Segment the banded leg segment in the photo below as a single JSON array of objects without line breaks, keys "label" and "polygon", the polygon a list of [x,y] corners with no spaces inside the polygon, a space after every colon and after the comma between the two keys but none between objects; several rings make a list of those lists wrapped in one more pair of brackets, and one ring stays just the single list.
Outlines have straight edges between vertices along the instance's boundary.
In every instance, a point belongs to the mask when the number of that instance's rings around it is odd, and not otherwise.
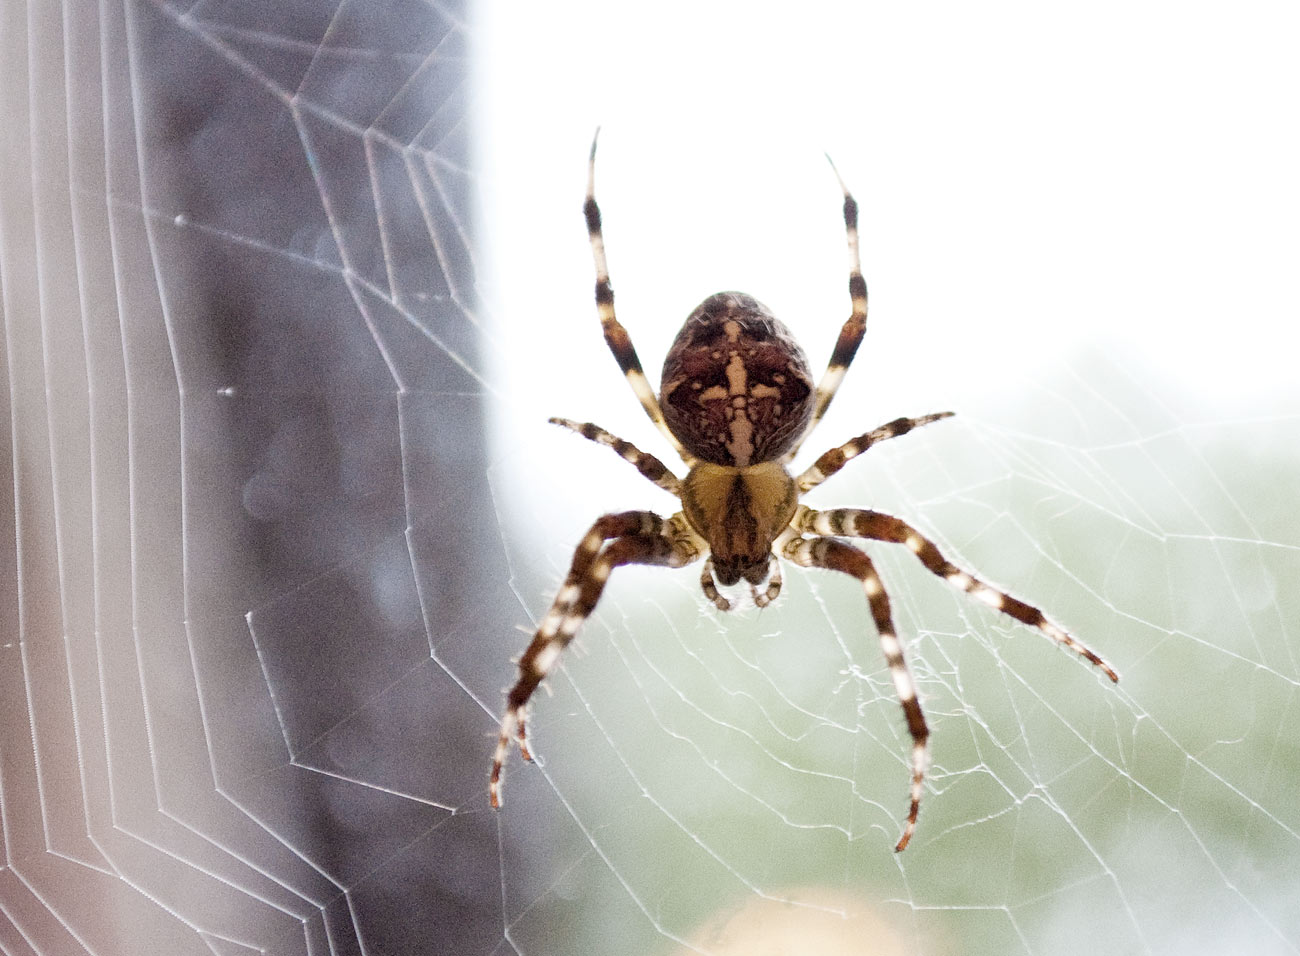
[{"label": "banded leg segment", "polygon": [[793,538],[784,547],[784,555],[799,565],[841,572],[856,578],[862,583],[884,655],[912,738],[910,801],[904,829],[895,847],[896,853],[906,848],[914,832],[918,815],[928,754],[928,729],[915,687],[915,683],[893,624],[888,597],[872,562],[865,553],[831,537]]},{"label": "banded leg segment", "polygon": [[582,423],[558,417],[550,417],[549,422],[566,428],[594,442],[611,448],[625,460],[630,463],[646,478],[660,488],[680,497],[680,480],[655,456],[640,450],[633,444],[622,439],[593,423]]},{"label": "banded leg segment", "polygon": [[851,440],[838,447],[826,452],[795,480],[800,493],[805,493],[820,484],[843,468],[848,462],[881,441],[904,435],[917,428],[952,416],[954,412],[941,412],[914,418],[899,418]]},{"label": "banded leg segment", "polygon": [[[522,682],[526,669],[534,669],[539,659],[546,663],[542,678],[554,663],[545,661],[545,636],[555,639],[580,592],[579,582],[588,574],[593,563],[606,541],[626,536],[662,534],[665,521],[654,512],[630,511],[604,515],[594,523],[577,547],[568,574],[552,605],[518,664]],[[527,747],[525,719],[521,710],[516,718],[514,728],[521,754],[526,761],[532,759]],[[556,655],[573,638],[571,634],[561,640]],[[529,696],[540,682],[540,678],[529,692]]]},{"label": "banded leg segment", "polygon": [[494,809],[501,805],[501,776],[512,736],[517,738],[523,758],[531,759],[527,748],[524,711],[534,692],[552,671],[561,654],[596,605],[613,570],[622,565],[637,564],[681,567],[699,556],[694,543],[676,533],[672,520],[666,521],[653,513],[633,511],[603,516],[591,528],[576,550],[569,574],[533,638],[518,663],[518,679],[507,695],[489,780],[489,797]]},{"label": "banded leg segment", "polygon": [[1102,658],[1045,616],[1041,610],[991,586],[946,560],[935,544],[903,520],[880,512],[855,509],[837,509],[818,512],[807,509],[796,515],[797,528],[806,533],[856,537],[905,544],[928,570],[985,604],[1039,631],[1058,644],[1072,651],[1099,668],[1115,683],[1119,680],[1117,672]]},{"label": "banded leg segment", "polygon": [[[842,327],[826,370],[816,389],[812,416],[804,436],[810,434],[823,417],[859,347],[865,334],[868,299],[867,287],[861,269],[858,227],[858,205],[828,154],[827,159],[844,195],[843,210],[847,241],[849,264],[849,276],[848,287],[851,299],[851,314]],[[793,460],[799,448],[798,443],[783,457],[786,462]]]},{"label": "banded leg segment", "polygon": [[601,217],[594,193],[594,175],[598,131],[593,138],[589,158],[589,172],[584,212],[596,273],[595,298],[602,329],[607,345],[647,415],[668,440],[677,453],[690,465],[695,459],[687,453],[666,425],[656,396],[645,375],[629,335],[616,316],[613,290],[610,281],[604,246]]}]

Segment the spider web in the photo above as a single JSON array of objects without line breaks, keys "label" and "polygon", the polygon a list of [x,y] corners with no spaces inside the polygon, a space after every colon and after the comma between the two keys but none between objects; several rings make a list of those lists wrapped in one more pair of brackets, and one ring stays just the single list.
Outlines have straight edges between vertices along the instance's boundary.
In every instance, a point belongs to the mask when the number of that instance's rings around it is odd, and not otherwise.
[{"label": "spider web", "polygon": [[[0,263],[12,490],[0,655],[0,953],[603,953],[870,952],[1264,952],[1300,951],[1293,887],[1300,850],[1300,652],[1296,632],[1300,405],[1293,385],[1298,154],[1275,91],[1296,88],[1291,22],[1267,4],[1168,22],[1114,6],[1068,22],[1024,7],[812,14],[799,25],[726,9],[661,9],[655,22],[490,4],[476,21],[454,2],[0,5],[5,177],[0,182]],[[669,460],[599,340],[579,204],[587,136],[604,121],[599,182],[618,306],[652,378],[681,317],[708,292],[741,287],[772,305],[822,365],[846,310],[837,190],[817,150],[827,147],[860,199],[872,312],[866,344],[807,455],[898,415],[956,408],[959,417],[876,449],[811,496],[813,506],[867,506],[906,516],[957,562],[1042,607],[1117,665],[1119,685],[938,581],[901,550],[873,544],[930,721],[934,759],[914,845],[893,855],[906,795],[907,734],[856,583],[790,569],[778,604],[720,616],[701,602],[694,572],[621,570],[533,711],[537,766],[511,758],[502,813],[487,810],[485,778],[502,688],[586,526],[600,511],[673,505],[609,452],[544,425],[549,414],[592,419]]]}]

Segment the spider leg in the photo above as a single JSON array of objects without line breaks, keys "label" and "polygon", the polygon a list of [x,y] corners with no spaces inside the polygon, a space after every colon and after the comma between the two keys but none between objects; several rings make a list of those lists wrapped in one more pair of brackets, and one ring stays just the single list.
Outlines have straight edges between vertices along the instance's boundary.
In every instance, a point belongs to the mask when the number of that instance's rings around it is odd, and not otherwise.
[{"label": "spider leg", "polygon": [[683,459],[689,463],[694,461],[667,427],[656,396],[645,375],[630,337],[616,316],[613,290],[610,281],[604,246],[600,211],[594,195],[594,179],[597,139],[599,132],[598,128],[590,149],[588,181],[584,212],[596,273],[595,298],[606,343],[647,415]]},{"label": "spider leg", "polygon": [[[607,540],[626,536],[662,533],[663,518],[652,512],[631,511],[604,515],[594,523],[577,547],[564,583],[524,655],[518,662],[522,680],[526,660],[534,661],[543,648],[543,637],[548,634],[552,640],[580,592],[578,582],[589,573],[592,564]],[[521,709],[514,722],[514,730],[523,758],[531,761],[526,740],[526,725]],[[571,633],[561,646],[573,637]]]},{"label": "spider leg", "polygon": [[878,442],[906,434],[916,428],[952,416],[954,412],[941,412],[914,418],[899,418],[849,441],[838,447],[826,452],[795,480],[800,494],[807,492],[838,472],[851,460],[864,452]]},{"label": "spider leg", "polygon": [[906,824],[894,850],[901,851],[906,848],[914,832],[919,811],[928,751],[928,728],[916,692],[914,680],[892,622],[888,597],[873,564],[867,555],[843,542],[827,537],[802,538],[793,537],[783,547],[784,556],[802,566],[842,572],[858,579],[863,585],[882,649],[904,714],[912,741],[910,801]]},{"label": "spider leg", "polygon": [[[826,370],[816,389],[812,416],[803,438],[813,431],[824,415],[857,351],[865,334],[868,298],[867,288],[861,269],[858,228],[858,205],[828,154],[827,158],[844,195],[843,209],[849,257],[849,279],[848,286],[851,299],[851,314],[842,327]],[[797,443],[783,458],[787,462],[793,460],[801,443]]]},{"label": "spider leg", "polygon": [[[530,652],[542,653],[542,635],[555,635],[580,593],[579,583],[590,571],[592,565],[607,540],[628,536],[661,534],[666,523],[658,514],[646,511],[630,511],[603,515],[594,523],[577,547],[564,583],[525,653],[518,662],[521,681]],[[532,760],[527,745],[525,720],[521,709],[515,720],[515,734],[524,760]],[[573,638],[571,632],[561,645],[561,649]]]},{"label": "spider leg", "polygon": [[680,497],[680,481],[657,457],[641,451],[634,445],[616,436],[593,423],[581,423],[558,417],[552,417],[547,421],[573,431],[593,442],[612,448],[622,458],[630,463],[646,478],[660,488]]},{"label": "spider leg", "polygon": [[808,509],[796,516],[795,523],[801,531],[819,534],[858,537],[905,544],[927,569],[978,600],[1039,631],[1055,642],[1071,650],[1102,670],[1112,681],[1119,682],[1118,674],[1105,660],[1049,619],[1037,608],[993,587],[947,561],[934,544],[902,519],[874,511],[853,509],[837,509],[818,512]]},{"label": "spider leg", "polygon": [[699,557],[699,550],[691,538],[681,532],[681,523],[673,518],[666,521],[654,513],[633,511],[603,516],[596,521],[578,546],[565,582],[518,663],[518,678],[507,696],[506,709],[502,717],[489,780],[490,803],[495,809],[501,806],[501,776],[512,736],[518,739],[522,755],[529,760],[524,727],[524,711],[533,694],[554,667],[560,655],[597,604],[611,572],[621,565],[638,564],[680,567]]}]

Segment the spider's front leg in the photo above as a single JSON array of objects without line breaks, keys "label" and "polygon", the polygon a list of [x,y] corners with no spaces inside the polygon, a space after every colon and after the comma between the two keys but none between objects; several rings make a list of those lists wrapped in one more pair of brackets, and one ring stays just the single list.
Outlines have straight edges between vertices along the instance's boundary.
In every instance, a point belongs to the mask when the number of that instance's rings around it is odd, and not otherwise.
[{"label": "spider's front leg", "polygon": [[843,194],[843,214],[846,231],[849,265],[848,287],[852,311],[839,333],[830,361],[816,389],[811,420],[804,432],[801,440],[790,448],[783,460],[788,463],[794,459],[802,443],[822,419],[856,354],[865,334],[868,299],[867,287],[861,269],[858,228],[858,205],[832,161],[831,166]]},{"label": "spider's front leg", "polygon": [[598,128],[589,152],[587,190],[583,208],[596,274],[595,299],[605,341],[627,381],[647,415],[683,460],[690,464],[694,459],[683,447],[678,438],[667,425],[657,398],[646,377],[629,334],[616,316],[614,291],[610,279],[604,244],[601,214],[595,195],[595,165]]},{"label": "spider's front leg", "polygon": [[701,552],[680,515],[667,520],[651,512],[635,511],[604,515],[594,523],[577,548],[569,572],[552,605],[518,663],[519,676],[509,692],[500,728],[489,781],[491,807],[501,807],[501,777],[511,738],[516,736],[523,758],[531,759],[526,742],[524,711],[533,694],[554,667],[560,655],[597,604],[612,570],[622,565],[637,564],[680,567],[698,558]]}]

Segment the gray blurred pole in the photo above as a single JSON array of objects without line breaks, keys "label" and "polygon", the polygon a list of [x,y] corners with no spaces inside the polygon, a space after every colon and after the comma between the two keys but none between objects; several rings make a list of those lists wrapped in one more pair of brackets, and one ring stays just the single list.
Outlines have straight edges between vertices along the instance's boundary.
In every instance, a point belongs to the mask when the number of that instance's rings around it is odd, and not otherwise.
[{"label": "gray blurred pole", "polygon": [[472,268],[466,39],[458,5],[284,3],[240,9],[128,3],[0,4],[0,156],[0,284],[5,356],[5,522],[0,549],[0,948],[8,952],[189,952],[487,953],[501,942],[500,851],[494,818],[481,810],[490,718],[477,703],[496,700],[501,668],[481,665],[474,638],[505,623],[509,597],[487,492]]}]

